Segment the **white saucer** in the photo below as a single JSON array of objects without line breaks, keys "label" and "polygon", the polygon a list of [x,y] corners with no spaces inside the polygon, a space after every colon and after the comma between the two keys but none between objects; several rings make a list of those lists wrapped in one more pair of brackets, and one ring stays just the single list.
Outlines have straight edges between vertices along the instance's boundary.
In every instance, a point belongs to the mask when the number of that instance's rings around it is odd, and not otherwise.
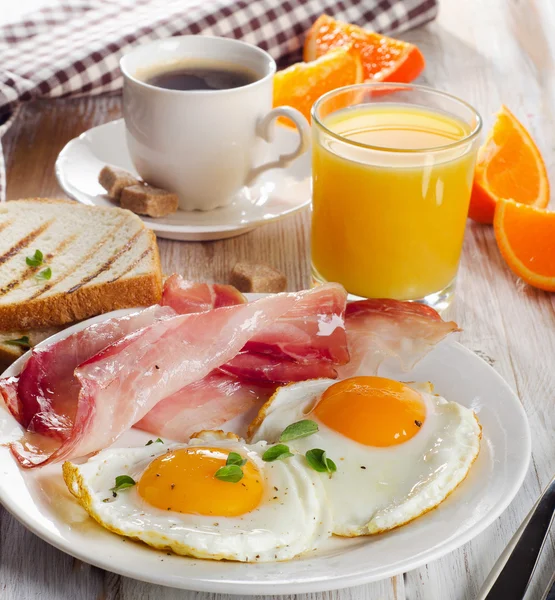
[{"label": "white saucer", "polygon": [[[166,217],[156,219],[141,217],[146,225],[160,237],[188,241],[197,241],[223,239],[244,233],[264,224],[284,217],[301,209],[310,203],[310,152],[294,161],[288,168],[271,170],[264,173],[254,185],[241,190],[232,204],[226,207],[206,212],[198,211],[189,212],[179,211]],[[56,162],[55,171],[59,184],[69,196],[84,204],[103,206],[114,206],[98,182],[98,173],[107,164],[122,168],[136,175],[127,149],[123,118],[91,129],[69,142],[60,153]],[[283,126],[276,126],[274,140],[265,160],[269,160],[295,147],[298,133]]]}]

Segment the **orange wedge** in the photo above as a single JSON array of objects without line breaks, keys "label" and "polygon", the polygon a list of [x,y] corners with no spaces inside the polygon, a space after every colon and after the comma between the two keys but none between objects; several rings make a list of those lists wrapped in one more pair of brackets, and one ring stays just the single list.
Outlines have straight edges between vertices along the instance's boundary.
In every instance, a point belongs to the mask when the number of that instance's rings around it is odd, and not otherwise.
[{"label": "orange wedge", "polygon": [[415,45],[365,30],[358,26],[338,21],[324,14],[318,18],[309,31],[306,38],[304,48],[304,61],[312,61],[325,54],[331,49],[347,45],[351,45],[360,52],[363,68],[363,81],[382,81],[408,83],[416,78],[422,71],[425,65],[424,57],[420,51]]},{"label": "orange wedge", "polygon": [[502,106],[497,115],[497,119],[484,144],[479,150],[474,182],[469,209],[469,217],[478,222],[491,224],[494,218],[495,206],[501,198],[512,199],[517,202],[539,208],[545,208],[549,201],[549,183],[545,165],[539,150],[528,132],[507,107]]},{"label": "orange wedge", "polygon": [[310,122],[310,113],[312,106],[317,99],[325,93],[339,87],[362,82],[362,67],[359,55],[352,47],[342,47],[332,51],[315,61],[308,63],[297,63],[286,69],[278,72],[274,78],[274,93],[273,100],[274,106],[288,105],[298,109]]},{"label": "orange wedge", "polygon": [[555,212],[550,212],[528,205],[517,203],[511,200],[500,199],[497,203],[494,220],[494,229],[496,240],[502,255],[512,271],[532,286],[548,291],[555,291]]}]

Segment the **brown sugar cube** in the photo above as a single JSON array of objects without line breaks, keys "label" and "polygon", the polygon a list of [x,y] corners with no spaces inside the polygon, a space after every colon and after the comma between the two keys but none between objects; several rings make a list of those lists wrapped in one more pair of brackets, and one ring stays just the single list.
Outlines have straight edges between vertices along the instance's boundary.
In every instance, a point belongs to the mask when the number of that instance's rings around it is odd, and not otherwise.
[{"label": "brown sugar cube", "polygon": [[125,187],[136,185],[140,183],[139,180],[125,170],[110,166],[106,166],[100,171],[98,179],[101,186],[106,190],[109,197],[113,200],[117,201],[120,199],[121,193]]},{"label": "brown sugar cube", "polygon": [[120,198],[120,203],[122,208],[128,209],[137,214],[153,217],[162,217],[177,211],[178,207],[178,199],[177,195],[162,189],[139,184],[126,187],[122,192]]},{"label": "brown sugar cube", "polygon": [[240,291],[246,293],[250,292],[257,293],[275,293],[285,291],[287,284],[286,276],[279,271],[269,266],[262,264],[243,263],[239,262],[234,267],[231,273],[230,283]]}]

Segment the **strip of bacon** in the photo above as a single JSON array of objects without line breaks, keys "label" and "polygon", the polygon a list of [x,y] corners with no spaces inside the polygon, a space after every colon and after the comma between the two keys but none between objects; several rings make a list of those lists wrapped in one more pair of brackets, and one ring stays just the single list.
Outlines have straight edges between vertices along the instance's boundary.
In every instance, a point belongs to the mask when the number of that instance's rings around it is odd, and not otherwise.
[{"label": "strip of bacon", "polygon": [[17,420],[30,431],[62,440],[70,434],[77,404],[78,383],[72,372],[76,367],[96,354],[103,348],[134,331],[161,319],[175,316],[176,310],[171,309],[172,299],[180,314],[203,311],[219,306],[245,303],[245,299],[233,286],[223,286],[201,283],[185,282],[181,276],[173,275],[165,282],[164,295],[167,306],[163,308],[157,305],[123,318],[115,318],[89,327],[57,343],[35,350],[22,373],[18,383],[4,384],[0,381],[0,388],[5,387],[4,396],[9,397],[8,407]]},{"label": "strip of bacon", "polygon": [[[346,291],[339,284],[327,284],[315,289],[310,296],[246,344],[243,352],[220,369],[225,372],[249,381],[283,383],[321,377],[337,377],[334,364],[344,364],[348,359],[347,342],[345,334],[343,317],[346,301]],[[229,304],[245,302],[245,298],[234,287],[215,284],[197,284],[186,281],[179,275],[173,275],[165,282],[163,300],[178,312],[206,310],[211,304],[215,307],[224,302]]]},{"label": "strip of bacon", "polygon": [[339,377],[344,378],[360,375],[369,375],[376,374],[382,361],[389,356],[397,357],[405,370],[409,370],[421,359],[440,341],[449,334],[459,330],[457,323],[443,321],[439,314],[433,309],[422,304],[386,299],[369,299],[346,304],[345,323],[351,359],[349,363],[338,368]]},{"label": "strip of bacon", "polygon": [[210,309],[247,303],[246,298],[234,287],[230,285],[199,283],[184,280],[181,275],[173,274],[165,281],[161,304],[172,308],[179,314],[185,314],[205,311]]},{"label": "strip of bacon", "polygon": [[[187,441],[193,432],[218,427],[262,404],[274,391],[277,384],[322,377],[333,378],[338,376],[332,361],[344,361],[347,355],[343,319],[346,295],[342,287],[335,284],[328,284],[314,290],[288,312],[258,335],[255,343],[247,343],[245,347],[253,346],[262,349],[266,354],[244,350],[202,380],[188,386],[160,402],[135,426],[157,435],[179,441]],[[295,354],[301,361],[290,358],[287,353]],[[309,361],[315,355],[318,359]],[[181,286],[181,291],[188,289]]]},{"label": "strip of bacon", "polygon": [[171,396],[161,401],[138,422],[133,426],[164,438],[183,442],[188,441],[192,434],[201,430],[218,428],[236,417],[249,411],[257,411],[275,390],[276,385],[266,385],[248,384],[234,377],[218,371],[214,371],[204,378],[183,388]]},{"label": "strip of bacon", "polygon": [[34,444],[16,443],[11,445],[12,452],[24,467],[31,467],[91,453],[107,447],[120,435],[143,417],[161,400],[173,395],[184,387],[201,379],[236,355],[250,338],[259,333],[314,292],[308,291],[294,294],[281,294],[264,298],[255,302],[196,313],[171,317],[134,332],[106,347],[75,370],[79,391],[71,432],[53,453],[45,453]]},{"label": "strip of bacon", "polygon": [[337,371],[331,363],[324,361],[319,361],[303,364],[288,358],[276,358],[270,355],[259,354],[251,352],[241,352],[219,369],[224,372],[244,380],[256,382],[283,383],[319,378],[337,378]]},{"label": "strip of bacon", "polygon": [[17,393],[17,389],[19,378],[17,377],[8,377],[0,379],[0,397],[10,412],[17,421],[21,423],[22,415],[22,407]]},{"label": "strip of bacon", "polygon": [[313,296],[307,297],[292,310],[259,334],[253,337],[245,346],[244,350],[264,354],[269,354],[277,358],[290,358],[304,365],[318,361],[327,361],[335,365],[342,365],[348,362],[349,355],[345,333],[344,318],[347,293],[340,284],[329,283],[313,289]]},{"label": "strip of bacon", "polygon": [[107,346],[136,330],[176,315],[171,308],[156,305],[123,317],[113,318],[90,326],[57,342],[33,350],[32,354],[21,373],[17,385],[18,411],[11,411],[14,416],[27,430],[62,439],[69,435],[76,410],[79,385],[74,375],[75,368]]}]

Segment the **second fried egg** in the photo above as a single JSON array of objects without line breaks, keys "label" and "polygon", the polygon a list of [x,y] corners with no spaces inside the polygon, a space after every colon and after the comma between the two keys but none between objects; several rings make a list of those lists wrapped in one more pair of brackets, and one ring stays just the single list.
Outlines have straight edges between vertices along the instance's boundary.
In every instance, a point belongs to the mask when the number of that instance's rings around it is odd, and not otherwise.
[{"label": "second fried egg", "polygon": [[318,431],[305,437],[285,442],[292,452],[304,454],[312,449],[323,450],[338,468],[334,473],[321,473],[332,512],[334,534],[345,536],[355,536],[379,533],[407,523],[441,503],[466,476],[480,449],[481,428],[472,410],[433,394],[431,384],[406,384],[380,377],[356,377],[340,381],[325,379],[300,382],[280,388],[261,410],[249,431],[253,443],[263,439],[272,444],[279,442],[282,432],[293,423],[308,419],[317,424]]}]

